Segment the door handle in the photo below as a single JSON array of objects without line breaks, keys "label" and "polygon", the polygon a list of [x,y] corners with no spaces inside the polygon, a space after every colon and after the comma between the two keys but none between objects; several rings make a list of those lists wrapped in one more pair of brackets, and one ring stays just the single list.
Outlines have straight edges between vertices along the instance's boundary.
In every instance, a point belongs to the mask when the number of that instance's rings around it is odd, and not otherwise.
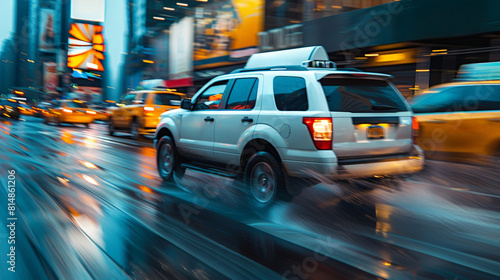
[{"label": "door handle", "polygon": [[493,119],[488,119],[488,121],[493,122],[500,122],[500,118],[491,118]]},{"label": "door handle", "polygon": [[253,122],[253,119],[251,118],[245,117],[241,119],[241,122]]},{"label": "door handle", "polygon": [[213,122],[214,120],[215,119],[208,116],[203,120],[206,122]]},{"label": "door handle", "polygon": [[440,124],[445,123],[448,121],[442,120],[430,120],[426,122],[431,123]]}]

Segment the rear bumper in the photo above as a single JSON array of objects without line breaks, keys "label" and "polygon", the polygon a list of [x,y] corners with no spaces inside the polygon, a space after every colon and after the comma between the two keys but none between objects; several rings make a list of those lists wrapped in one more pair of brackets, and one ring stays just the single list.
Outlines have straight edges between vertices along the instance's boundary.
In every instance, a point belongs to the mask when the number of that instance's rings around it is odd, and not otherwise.
[{"label": "rear bumper", "polygon": [[315,178],[342,179],[365,178],[376,176],[395,175],[414,173],[419,171],[423,168],[424,162],[424,155],[422,150],[417,145],[410,154],[401,154],[388,156],[357,158],[338,159],[332,151],[321,151],[321,153],[317,153],[316,161],[308,161],[282,160],[288,175],[306,178]]},{"label": "rear bumper", "polygon": [[71,116],[61,115],[59,121],[62,123],[70,123],[83,124],[92,123],[94,120],[92,116]]}]

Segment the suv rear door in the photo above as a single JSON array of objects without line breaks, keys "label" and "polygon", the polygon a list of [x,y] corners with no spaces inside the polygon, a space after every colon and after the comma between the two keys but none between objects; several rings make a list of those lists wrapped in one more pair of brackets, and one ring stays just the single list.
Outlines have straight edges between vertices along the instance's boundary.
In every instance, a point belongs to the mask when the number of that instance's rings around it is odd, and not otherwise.
[{"label": "suv rear door", "polygon": [[333,120],[333,133],[332,148],[340,161],[353,162],[359,159],[381,156],[407,154],[413,149],[412,140],[411,111],[401,95],[393,85],[383,78],[364,74],[345,75],[339,74],[332,74],[319,80],[324,92],[327,104]]}]

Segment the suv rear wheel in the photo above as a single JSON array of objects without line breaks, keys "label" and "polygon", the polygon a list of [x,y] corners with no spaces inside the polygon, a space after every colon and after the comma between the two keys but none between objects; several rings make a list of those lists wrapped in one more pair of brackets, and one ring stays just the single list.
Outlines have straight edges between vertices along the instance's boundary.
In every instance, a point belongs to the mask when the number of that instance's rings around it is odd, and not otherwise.
[{"label": "suv rear wheel", "polygon": [[158,141],[157,152],[157,166],[159,174],[162,179],[166,181],[174,181],[174,172],[178,179],[180,180],[184,174],[184,170],[180,165],[180,157],[179,157],[174,143],[170,136],[164,136]]},{"label": "suv rear wheel", "polygon": [[268,152],[261,151],[253,155],[249,160],[245,170],[245,183],[248,187],[249,199],[261,206],[266,206],[272,203],[277,198],[285,200],[291,200],[292,196],[287,191],[285,184],[285,180],[280,163]]}]

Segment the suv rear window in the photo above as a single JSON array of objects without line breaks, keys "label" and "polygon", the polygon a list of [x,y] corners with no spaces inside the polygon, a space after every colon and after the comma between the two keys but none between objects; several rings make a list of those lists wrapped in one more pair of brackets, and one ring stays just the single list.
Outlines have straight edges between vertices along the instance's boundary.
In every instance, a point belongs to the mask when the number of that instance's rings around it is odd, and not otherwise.
[{"label": "suv rear window", "polygon": [[408,109],[399,93],[393,89],[387,81],[370,79],[338,78],[324,78],[320,80],[330,111],[334,111],[358,113],[376,113],[408,111]]},{"label": "suv rear window", "polygon": [[170,94],[155,94],[154,101],[153,101],[155,105],[159,105],[176,106],[180,106],[181,99],[182,99],[180,95]]},{"label": "suv rear window", "polygon": [[276,105],[279,111],[308,111],[308,103],[307,96],[305,79],[300,77],[280,76],[276,76],[273,81],[273,87]]}]

